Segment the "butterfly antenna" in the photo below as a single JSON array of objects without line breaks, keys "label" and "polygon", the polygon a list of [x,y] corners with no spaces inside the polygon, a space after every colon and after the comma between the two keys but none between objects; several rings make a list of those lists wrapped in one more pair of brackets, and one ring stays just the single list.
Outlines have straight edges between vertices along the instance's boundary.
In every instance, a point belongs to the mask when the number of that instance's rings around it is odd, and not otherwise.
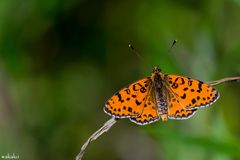
[{"label": "butterfly antenna", "polygon": [[145,62],[145,65],[146,63],[149,68],[150,65],[148,64],[150,64],[147,60],[142,57],[139,53],[133,46],[130,42],[128,45],[128,46],[134,54],[136,54],[138,58],[144,62]]},{"label": "butterfly antenna", "polygon": [[168,51],[169,52],[171,52],[172,48],[174,47],[177,42],[177,40],[174,40],[171,46]]},{"label": "butterfly antenna", "polygon": [[177,40],[174,40],[171,47],[172,49],[173,47],[177,42]]}]

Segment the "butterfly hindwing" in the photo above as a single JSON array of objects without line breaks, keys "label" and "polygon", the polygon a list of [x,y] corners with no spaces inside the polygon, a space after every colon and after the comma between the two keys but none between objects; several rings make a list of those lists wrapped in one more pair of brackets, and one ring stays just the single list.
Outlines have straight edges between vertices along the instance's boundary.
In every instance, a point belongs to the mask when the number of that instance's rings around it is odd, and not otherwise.
[{"label": "butterfly hindwing", "polygon": [[168,99],[168,106],[169,104],[168,113],[168,118],[171,119],[187,119],[193,116],[197,110],[197,109],[188,110],[187,111],[185,107],[181,105],[181,102],[180,104],[178,98],[173,95],[172,98]]},{"label": "butterfly hindwing", "polygon": [[134,118],[130,118],[131,121],[138,124],[143,125],[152,123],[158,120],[160,117],[158,113],[158,111],[155,98],[154,99],[154,94],[153,90],[150,90],[150,92],[147,97],[146,101],[144,103],[144,107],[142,112],[138,117]]},{"label": "butterfly hindwing", "polygon": [[191,117],[196,113],[197,109],[188,110],[181,108],[183,109],[177,108],[179,107],[175,108],[177,106],[173,106],[175,107],[169,108],[168,118],[171,119],[176,119],[178,120],[187,119]]},{"label": "butterfly hindwing", "polygon": [[172,90],[167,86],[162,87],[167,94],[166,98],[167,96],[168,110],[168,118],[171,119],[176,119],[180,120],[183,119],[187,119],[193,116],[197,110],[198,109],[186,110],[185,106],[181,104],[181,101],[180,101],[178,96],[172,92]]}]

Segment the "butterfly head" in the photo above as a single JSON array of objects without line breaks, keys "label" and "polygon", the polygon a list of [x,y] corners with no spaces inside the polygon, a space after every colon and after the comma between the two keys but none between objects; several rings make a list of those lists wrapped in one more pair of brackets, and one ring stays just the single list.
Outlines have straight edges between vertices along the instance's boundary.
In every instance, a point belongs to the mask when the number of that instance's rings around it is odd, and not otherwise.
[{"label": "butterfly head", "polygon": [[158,66],[154,66],[153,68],[151,77],[152,81],[156,82],[160,82],[163,78],[163,73],[162,75],[161,70]]},{"label": "butterfly head", "polygon": [[161,73],[161,69],[157,66],[154,66],[152,72],[155,73]]}]

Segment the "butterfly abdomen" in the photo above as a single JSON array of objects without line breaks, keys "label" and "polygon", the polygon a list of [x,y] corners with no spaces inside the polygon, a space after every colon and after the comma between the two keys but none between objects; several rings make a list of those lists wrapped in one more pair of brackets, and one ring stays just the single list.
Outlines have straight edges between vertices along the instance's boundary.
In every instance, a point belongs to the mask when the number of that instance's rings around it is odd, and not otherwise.
[{"label": "butterfly abdomen", "polygon": [[161,117],[163,121],[166,121],[167,119],[168,112],[168,108],[167,101],[165,99],[161,99],[157,101],[158,111],[158,113]]}]

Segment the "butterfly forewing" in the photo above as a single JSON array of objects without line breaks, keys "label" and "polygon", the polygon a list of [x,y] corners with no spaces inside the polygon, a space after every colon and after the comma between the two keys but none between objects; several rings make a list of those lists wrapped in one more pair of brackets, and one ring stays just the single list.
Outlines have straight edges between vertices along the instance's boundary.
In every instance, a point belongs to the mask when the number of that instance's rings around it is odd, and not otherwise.
[{"label": "butterfly forewing", "polygon": [[149,93],[149,89],[151,88],[151,80],[149,76],[145,78],[135,82],[124,88],[118,92],[107,101],[104,108],[104,111],[108,114],[117,118],[125,118],[138,117],[143,111],[144,105],[146,101],[146,99]]},{"label": "butterfly forewing", "polygon": [[164,82],[175,96],[180,104],[185,107],[185,109],[189,110],[193,109],[207,106],[211,104],[217,100],[219,96],[219,93],[211,86],[201,81],[190,78],[185,77],[176,75],[165,75]]}]

